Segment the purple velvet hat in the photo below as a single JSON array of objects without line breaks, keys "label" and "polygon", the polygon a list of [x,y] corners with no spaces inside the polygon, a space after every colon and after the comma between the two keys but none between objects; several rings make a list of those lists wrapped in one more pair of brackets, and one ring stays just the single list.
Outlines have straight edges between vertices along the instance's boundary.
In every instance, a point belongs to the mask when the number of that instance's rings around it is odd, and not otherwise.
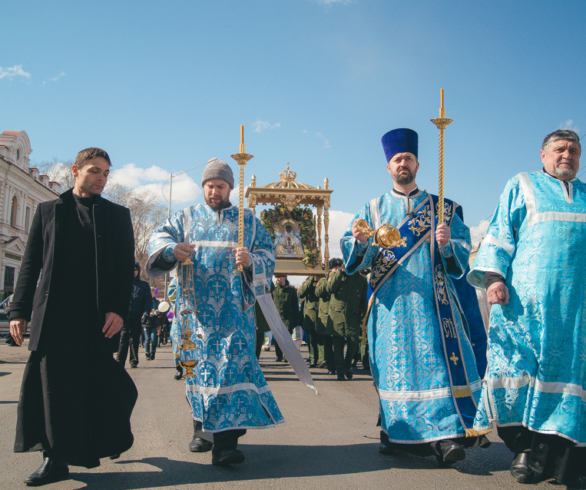
[{"label": "purple velvet hat", "polygon": [[386,158],[387,164],[391,158],[398,153],[410,152],[415,155],[416,159],[418,156],[418,134],[413,130],[405,128],[400,128],[387,132],[381,139]]}]

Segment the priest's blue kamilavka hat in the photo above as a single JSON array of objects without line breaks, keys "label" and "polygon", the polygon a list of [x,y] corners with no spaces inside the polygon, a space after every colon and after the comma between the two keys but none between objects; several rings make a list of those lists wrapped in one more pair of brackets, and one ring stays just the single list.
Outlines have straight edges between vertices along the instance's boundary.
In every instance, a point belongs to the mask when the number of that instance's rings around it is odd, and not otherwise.
[{"label": "priest's blue kamilavka hat", "polygon": [[418,134],[413,130],[405,128],[400,128],[387,132],[382,138],[382,143],[386,158],[387,164],[391,158],[398,153],[410,152],[415,155],[416,159],[418,156]]}]

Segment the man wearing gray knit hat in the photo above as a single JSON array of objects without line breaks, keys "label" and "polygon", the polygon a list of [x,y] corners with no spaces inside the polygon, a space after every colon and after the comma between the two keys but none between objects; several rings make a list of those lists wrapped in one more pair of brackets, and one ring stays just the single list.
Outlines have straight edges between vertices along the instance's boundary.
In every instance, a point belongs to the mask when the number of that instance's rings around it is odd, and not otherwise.
[{"label": "man wearing gray knit hat", "polygon": [[[256,296],[268,291],[275,264],[273,245],[269,233],[249,208],[244,211],[244,247],[238,247],[239,209],[228,201],[235,182],[232,171],[225,162],[214,159],[205,168],[202,179],[205,203],[181,210],[156,229],[151,235],[149,245],[149,258],[146,268],[148,276],[157,277],[183,263],[178,269],[177,296],[173,337],[180,340],[174,352],[181,362],[198,360],[192,374],[186,374],[186,394],[193,413],[194,436],[188,448],[193,452],[212,451],[212,464],[222,466],[244,462],[244,454],[237,449],[238,439],[249,429],[270,427],[284,421],[260,368],[255,353],[255,328],[254,305]],[[183,341],[196,338],[196,343]],[[237,265],[244,266],[239,274]],[[184,264],[189,257],[191,263]]]},{"label": "man wearing gray knit hat", "polygon": [[204,198],[207,205],[211,207],[215,212],[230,206],[229,198],[230,192],[234,187],[234,179],[232,170],[226,162],[220,160],[214,159],[206,166],[202,175],[202,187],[204,191]]}]

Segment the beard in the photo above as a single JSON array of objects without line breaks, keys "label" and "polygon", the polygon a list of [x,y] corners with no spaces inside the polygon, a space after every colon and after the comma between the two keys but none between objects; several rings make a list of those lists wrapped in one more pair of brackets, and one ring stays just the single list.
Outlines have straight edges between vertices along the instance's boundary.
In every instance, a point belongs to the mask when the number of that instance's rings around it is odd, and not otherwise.
[{"label": "beard", "polygon": [[415,178],[415,175],[408,169],[402,169],[402,172],[406,172],[406,174],[404,173],[398,172],[394,175],[392,176],[394,180],[397,184],[404,185],[405,185],[409,184],[413,182]]},{"label": "beard", "polygon": [[[555,174],[559,177],[568,177],[572,178],[574,177],[576,173],[574,170],[574,166],[572,162],[570,161],[562,161],[556,166],[555,170]],[[568,166],[566,167],[560,167],[561,164],[565,164]]]},{"label": "beard", "polygon": [[220,198],[220,201],[213,201],[209,198],[205,196],[205,201],[208,206],[214,211],[218,211],[227,207],[229,207],[230,203],[229,198],[228,196],[225,200]]}]

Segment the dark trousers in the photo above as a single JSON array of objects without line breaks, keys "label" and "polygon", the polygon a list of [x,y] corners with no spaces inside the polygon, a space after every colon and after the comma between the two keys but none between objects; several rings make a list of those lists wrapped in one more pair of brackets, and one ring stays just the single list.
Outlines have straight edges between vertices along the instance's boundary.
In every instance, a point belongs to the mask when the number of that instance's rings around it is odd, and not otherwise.
[{"label": "dark trousers", "polygon": [[136,366],[138,363],[138,355],[139,339],[143,329],[141,323],[140,318],[129,318],[124,323],[120,332],[120,344],[116,360],[124,366],[128,353],[129,348],[130,350],[130,364]]},{"label": "dark trousers", "polygon": [[232,430],[228,430],[220,432],[213,433],[213,440],[212,455],[218,455],[221,451],[226,450],[233,450],[237,449],[238,442],[238,438],[246,434],[246,430],[242,429],[236,429]]},{"label": "dark trousers", "polygon": [[329,371],[335,372],[336,368],[335,367],[334,355],[333,350],[333,337],[329,335],[323,335],[324,351],[324,359],[327,365],[328,372]]},{"label": "dark trousers", "polygon": [[265,332],[262,332],[258,330],[256,330],[256,341],[255,350],[257,359],[260,359],[260,356],[265,337]]},{"label": "dark trousers", "polygon": [[344,357],[344,348],[345,342],[343,337],[334,336],[332,337],[333,349],[333,353],[335,368],[337,374],[343,374],[351,369],[353,359],[358,347],[359,342],[357,337],[349,337],[347,340],[347,345],[346,354]]},{"label": "dark trousers", "polygon": [[311,332],[309,330],[305,330],[308,337],[307,341],[309,352],[310,364],[317,364],[319,361],[319,349],[318,336],[315,332],[315,330]]},{"label": "dark trousers", "polygon": [[528,451],[530,464],[534,469],[541,468],[541,475],[545,478],[554,478],[560,483],[564,484],[579,476],[586,476],[586,448],[579,448],[571,441],[559,436],[534,432],[523,426],[512,426],[510,427],[497,427],[498,434],[509,450],[516,454],[522,452]]}]

